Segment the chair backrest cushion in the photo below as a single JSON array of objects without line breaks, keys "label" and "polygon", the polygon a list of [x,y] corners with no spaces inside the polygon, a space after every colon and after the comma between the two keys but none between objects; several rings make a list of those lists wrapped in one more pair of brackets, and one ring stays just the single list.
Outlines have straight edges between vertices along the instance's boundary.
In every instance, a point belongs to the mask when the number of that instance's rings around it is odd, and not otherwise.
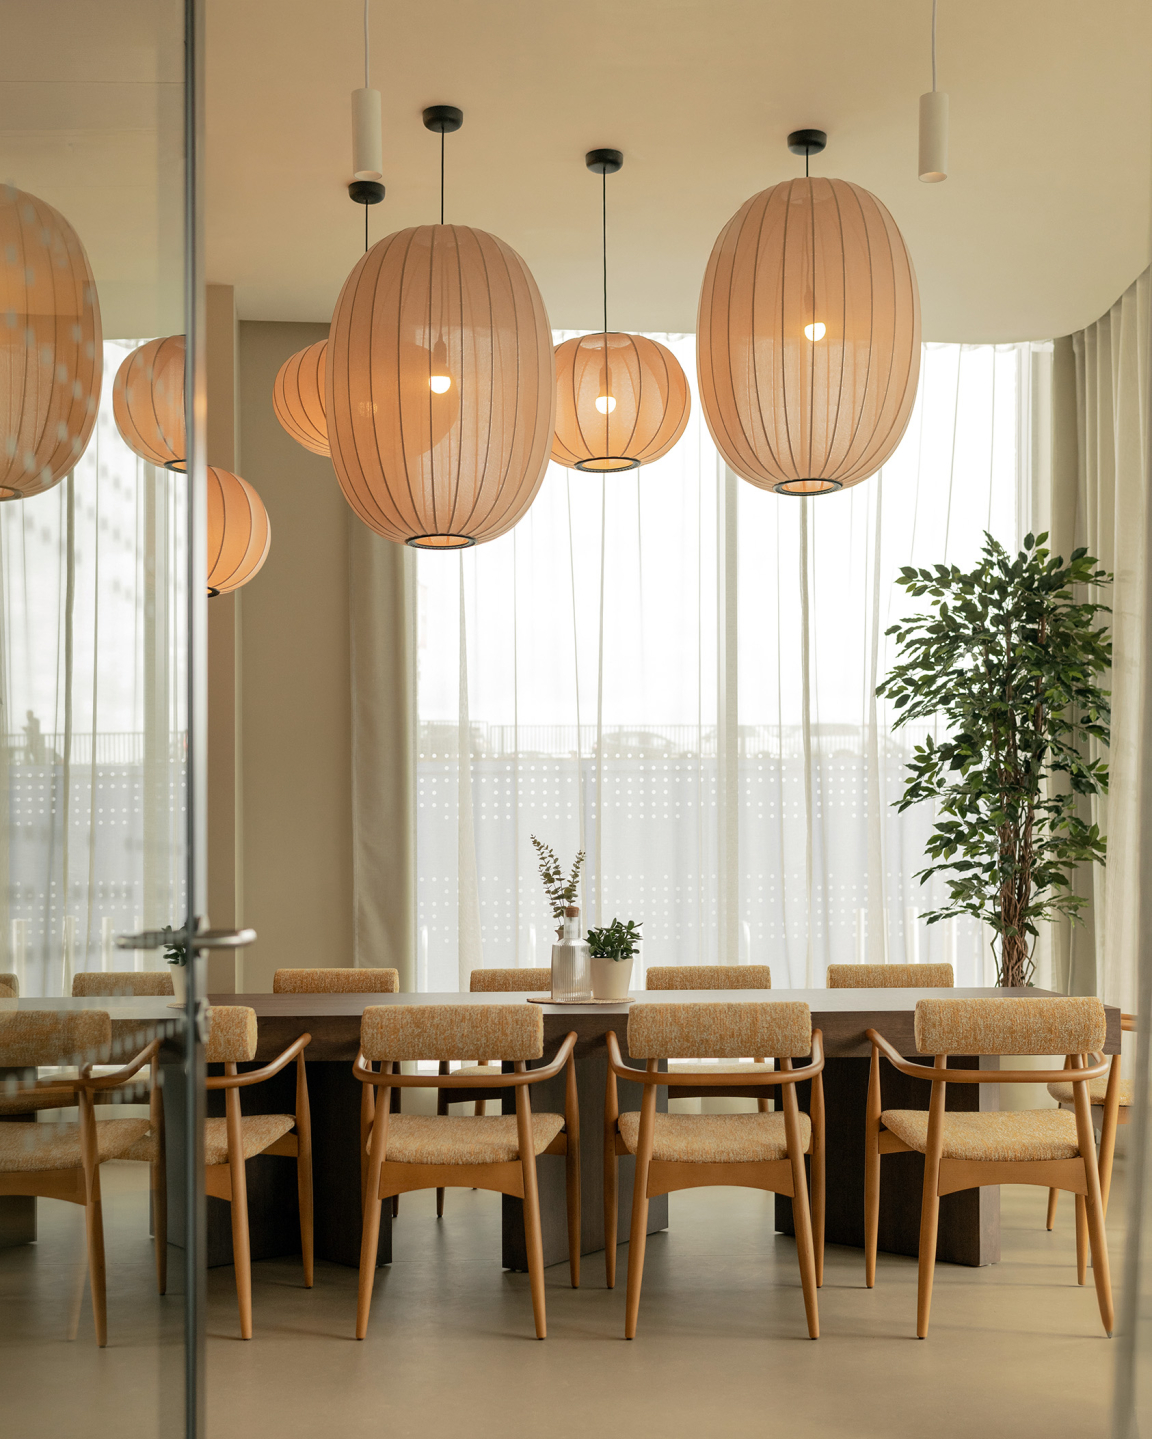
[{"label": "chair backrest cushion", "polygon": [[109,1012],[101,1010],[24,1010],[0,1013],[0,1067],[16,1068],[55,1065],[74,1065],[107,1062],[111,1047],[111,1022]]},{"label": "chair backrest cushion", "polygon": [[13,995],[19,997],[19,982],[18,975],[14,972],[0,972],[0,984],[11,990]]},{"label": "chair backrest cushion", "polygon": [[695,990],[771,989],[771,973],[768,965],[717,965],[657,966],[647,969],[646,989],[650,991]]},{"label": "chair backrest cushion", "polygon": [[758,1002],[636,1003],[629,1012],[627,1039],[629,1054],[634,1058],[677,1058],[804,1057],[811,1051],[811,1017],[808,1005],[798,1001]]},{"label": "chair backrest cushion", "polygon": [[72,987],[73,997],[112,996],[155,997],[167,996],[171,997],[174,993],[172,978],[166,971],[124,972],[93,972],[79,973],[73,976]]},{"label": "chair backrest cushion", "polygon": [[929,964],[840,964],[827,966],[827,988],[954,988],[954,972],[951,963],[933,963]]},{"label": "chair backrest cushion", "polygon": [[517,992],[528,993],[551,992],[551,970],[547,967],[527,968],[493,968],[472,970],[470,978],[470,992]]},{"label": "chair backrest cushion", "polygon": [[959,998],[919,1000],[915,1012],[915,1042],[920,1053],[938,1055],[1064,1055],[1101,1051],[1106,1037],[1106,1018],[1103,1003],[1095,997],[1040,997],[1030,998]]},{"label": "chair backrest cushion", "polygon": [[492,1060],[523,1060],[539,1058],[543,1052],[543,1012],[537,1005],[515,1004],[403,1005],[368,1006],[362,1014],[361,1047],[368,1060],[446,1060],[482,1057]]},{"label": "chair backrest cushion", "polygon": [[331,993],[396,993],[399,989],[398,971],[393,968],[302,968],[298,969],[279,969],[274,974],[273,993],[306,994]]},{"label": "chair backrest cushion", "polygon": [[255,1012],[252,1008],[243,1006],[213,1006],[209,1009],[210,1031],[205,1050],[206,1061],[210,1063],[247,1062],[255,1059],[258,1041],[258,1026]]}]

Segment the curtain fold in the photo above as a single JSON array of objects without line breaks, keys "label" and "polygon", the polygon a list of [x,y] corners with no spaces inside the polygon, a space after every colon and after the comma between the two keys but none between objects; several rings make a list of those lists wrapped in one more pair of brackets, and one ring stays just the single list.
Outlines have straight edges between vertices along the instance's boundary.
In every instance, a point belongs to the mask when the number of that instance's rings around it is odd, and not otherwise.
[{"label": "curtain fold", "polygon": [[1100,597],[1112,608],[1113,657],[1109,794],[1082,802],[1083,818],[1099,823],[1108,840],[1107,866],[1080,866],[1075,889],[1090,900],[1079,923],[1055,923],[1050,934],[1052,983],[1069,993],[1098,994],[1130,1011],[1135,1005],[1138,961],[1139,816],[1147,784],[1140,749],[1142,690],[1146,675],[1147,601],[1145,530],[1148,483],[1149,320],[1152,282],[1146,271],[1094,325],[1054,342],[1050,370],[1050,419],[1041,412],[1036,421],[1049,423],[1049,444],[1032,477],[1033,528],[1050,532],[1053,551],[1063,555],[1082,545],[1116,576],[1111,590]]},{"label": "curtain fold", "polygon": [[349,513],[350,539],[349,599],[352,688],[352,804],[354,923],[354,962],[357,967],[396,967],[402,991],[415,990],[418,980],[413,914],[415,841],[413,716],[416,690],[414,623],[414,551],[376,535]]}]

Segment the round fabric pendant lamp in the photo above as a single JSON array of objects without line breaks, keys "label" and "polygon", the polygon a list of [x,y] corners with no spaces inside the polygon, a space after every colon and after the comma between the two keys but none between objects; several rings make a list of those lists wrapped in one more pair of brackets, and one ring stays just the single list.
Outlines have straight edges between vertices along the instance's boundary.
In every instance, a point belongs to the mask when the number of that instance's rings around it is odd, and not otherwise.
[{"label": "round fabric pendant lamp", "polygon": [[0,186],[0,499],[22,499],[53,487],[76,465],[86,449],[97,418],[103,371],[101,315],[93,276],[84,248],[72,226],[50,204],[11,186]]},{"label": "round fabric pendant lamp", "polygon": [[276,377],[273,392],[273,409],[283,429],[302,446],[314,453],[327,456],[329,451],[324,399],[327,340],[317,342],[294,354],[282,365]]},{"label": "round fabric pendant lamp", "polygon": [[690,394],[686,375],[670,349],[641,335],[607,332],[570,339],[556,348],[557,408],[551,459],[564,466],[588,472],[624,472],[662,457],[675,445],[685,429],[690,411]]},{"label": "round fabric pendant lamp", "polygon": [[496,236],[466,226],[434,225],[411,228],[384,238],[365,254],[348,277],[337,302],[330,331],[325,402],[331,458],[341,488],[357,516],[379,535],[423,549],[457,549],[492,540],[510,530],[530,507],[546,471],[556,400],[549,319],[534,279],[521,257]]},{"label": "round fabric pendant lamp", "polygon": [[113,403],[115,421],[122,438],[132,451],[150,463],[177,471],[186,470],[187,454],[185,419],[185,336],[178,335],[155,339],[133,351],[120,365],[114,382]]},{"label": "round fabric pendant lamp", "polygon": [[[705,273],[698,314],[698,374],[702,406],[713,439],[730,468],[754,485],[783,494],[816,495],[853,486],[876,472],[892,454],[905,431],[916,396],[920,359],[920,308],[915,271],[900,232],[885,206],[871,193],[848,181],[808,177],[778,184],[748,199],[718,236]],[[788,137],[793,151],[808,154],[823,148],[823,132],[807,131]]]},{"label": "round fabric pendant lamp", "polygon": [[681,366],[669,349],[646,337],[608,331],[606,177],[623,168],[623,152],[612,149],[596,149],[585,154],[585,165],[602,180],[603,331],[566,341],[556,348],[557,394],[556,424],[551,459],[564,466],[588,472],[612,473],[633,469],[667,454],[683,433],[690,412],[690,391]]},{"label": "round fabric pendant lamp", "polygon": [[207,470],[208,556],[208,594],[214,596],[236,590],[253,578],[263,565],[270,547],[270,521],[264,505],[255,489],[240,477],[217,467],[209,466]]}]

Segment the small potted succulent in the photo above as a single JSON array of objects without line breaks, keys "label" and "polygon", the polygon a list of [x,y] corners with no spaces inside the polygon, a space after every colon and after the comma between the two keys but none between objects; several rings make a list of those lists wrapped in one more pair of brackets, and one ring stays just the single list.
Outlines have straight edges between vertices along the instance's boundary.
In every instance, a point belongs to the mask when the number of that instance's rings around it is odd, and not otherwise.
[{"label": "small potted succulent", "polygon": [[624,999],[628,996],[634,957],[638,952],[640,938],[639,929],[641,922],[615,920],[605,928],[590,928],[587,935],[591,958],[593,996],[598,999]]},{"label": "small potted succulent", "polygon": [[165,936],[164,957],[168,965],[175,999],[178,1004],[182,1005],[186,1003],[187,993],[187,976],[188,946],[171,926],[165,926],[162,932]]}]

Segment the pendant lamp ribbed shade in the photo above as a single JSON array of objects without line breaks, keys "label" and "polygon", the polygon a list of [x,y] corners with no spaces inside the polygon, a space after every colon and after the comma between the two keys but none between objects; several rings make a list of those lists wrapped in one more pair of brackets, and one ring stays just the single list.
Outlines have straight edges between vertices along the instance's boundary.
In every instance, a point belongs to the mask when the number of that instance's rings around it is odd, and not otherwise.
[{"label": "pendant lamp ribbed shade", "polygon": [[83,246],[70,224],[50,204],[10,186],[0,186],[0,499],[24,498],[52,487],[75,466],[88,444],[97,416],[103,373],[101,316],[93,277]]},{"label": "pendant lamp ribbed shade", "polygon": [[209,466],[207,472],[208,558],[208,586],[210,595],[230,592],[247,583],[262,567],[270,548],[270,521],[264,505],[254,488],[240,477],[217,467]]},{"label": "pendant lamp ribbed shade", "polygon": [[134,351],[121,363],[114,382],[113,399],[114,417],[121,436],[132,451],[152,464],[179,471],[186,469],[187,453],[185,422],[185,336],[177,335],[152,340]]},{"label": "pendant lamp ribbed shade", "polygon": [[377,242],[352,269],[336,304],[329,336],[325,406],[332,463],[346,499],[362,521],[382,536],[423,548],[456,549],[493,539],[510,530],[530,507],[545,473],[553,430],[555,395],[553,353],[548,318],[535,281],[522,259],[496,236],[464,226],[441,225],[410,228]]},{"label": "pendant lamp ribbed shade", "polygon": [[324,400],[327,340],[317,342],[294,354],[282,365],[275,380],[273,394],[273,408],[281,426],[297,442],[314,453],[327,456],[329,452]]},{"label": "pendant lamp ribbed shade", "polygon": [[807,178],[781,183],[749,199],[718,236],[704,276],[698,318],[698,372],[701,402],[713,440],[731,468],[756,486],[792,494],[816,494],[854,485],[876,472],[892,453],[904,433],[915,400],[920,362],[920,309],[915,271],[899,230],[885,206],[869,192],[843,179]]},{"label": "pendant lamp ribbed shade", "polygon": [[690,412],[690,390],[682,368],[671,351],[656,341],[637,335],[610,332],[593,334],[565,341],[556,349],[557,403],[552,459],[562,465],[584,471],[607,472],[628,470],[657,459],[669,451],[684,431]]}]

